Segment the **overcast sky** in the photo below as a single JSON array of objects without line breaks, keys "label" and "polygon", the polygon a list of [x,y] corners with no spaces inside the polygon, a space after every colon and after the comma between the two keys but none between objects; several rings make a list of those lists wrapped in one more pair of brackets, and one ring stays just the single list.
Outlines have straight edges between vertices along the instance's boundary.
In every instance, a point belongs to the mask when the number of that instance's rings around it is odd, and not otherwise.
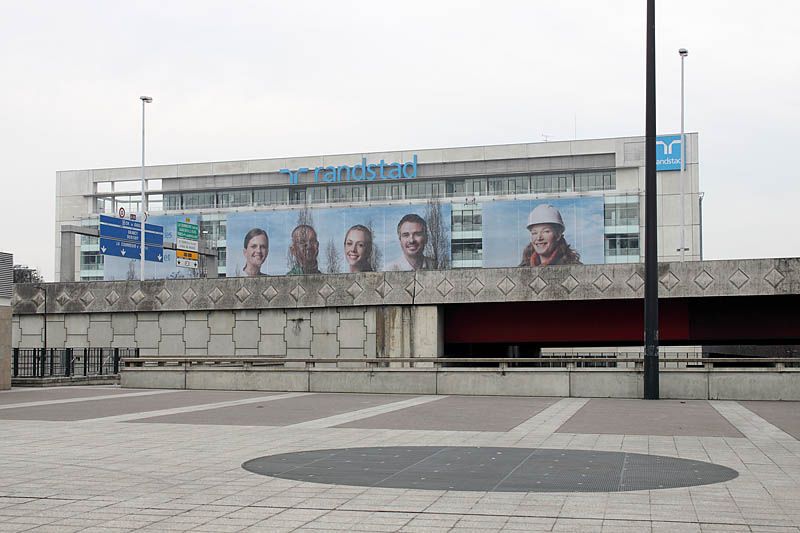
[{"label": "overcast sky", "polygon": [[[542,134],[565,140],[587,138],[644,134],[645,0],[500,1],[216,2],[0,1],[0,141],[3,173],[0,248],[53,279],[55,180],[56,170],[138,165],[140,154],[140,94],[151,94],[156,101],[148,107],[148,164],[542,141]],[[686,63],[686,130],[700,132],[700,186],[704,193],[704,252],[708,259],[800,256],[798,153],[794,143],[800,140],[800,31],[800,3],[793,1],[660,0],[657,15],[658,133],[678,132],[680,125],[680,46],[690,50]]]}]

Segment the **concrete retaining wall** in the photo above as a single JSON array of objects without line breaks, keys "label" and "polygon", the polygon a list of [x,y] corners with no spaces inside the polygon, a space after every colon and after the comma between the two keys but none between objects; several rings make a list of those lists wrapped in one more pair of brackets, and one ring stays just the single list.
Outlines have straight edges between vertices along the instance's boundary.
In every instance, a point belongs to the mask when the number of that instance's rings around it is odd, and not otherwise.
[{"label": "concrete retaining wall", "polygon": [[[493,369],[382,368],[378,369],[291,369],[183,367],[163,367],[125,368],[121,374],[121,386],[132,388],[152,388],[246,390],[306,392],[335,392],[522,396],[642,398],[642,371],[621,369],[508,369],[503,372]],[[667,369],[661,371],[660,391],[662,399],[784,400],[800,400],[800,369],[750,370],[706,369]]]},{"label": "concrete retaining wall", "polygon": [[[47,314],[47,344],[48,348],[117,347],[139,347],[141,355],[237,357],[276,357],[330,359],[332,367],[338,358],[379,357],[437,357],[442,355],[442,317],[438,306],[356,306],[291,309],[237,309],[213,311],[179,311],[61,314]],[[11,328],[11,307],[2,307],[7,316],[6,328],[13,331],[13,346],[19,348],[42,347],[44,342],[44,322],[42,314],[14,315]],[[5,320],[0,313],[0,324]]]}]

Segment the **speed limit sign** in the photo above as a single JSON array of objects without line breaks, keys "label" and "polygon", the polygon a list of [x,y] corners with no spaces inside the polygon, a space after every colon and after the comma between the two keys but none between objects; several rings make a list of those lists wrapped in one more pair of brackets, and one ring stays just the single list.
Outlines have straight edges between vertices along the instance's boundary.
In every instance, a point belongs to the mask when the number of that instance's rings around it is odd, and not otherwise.
[{"label": "speed limit sign", "polygon": [[120,207],[118,211],[118,213],[119,217],[124,219],[126,214],[125,208],[124,207]]}]

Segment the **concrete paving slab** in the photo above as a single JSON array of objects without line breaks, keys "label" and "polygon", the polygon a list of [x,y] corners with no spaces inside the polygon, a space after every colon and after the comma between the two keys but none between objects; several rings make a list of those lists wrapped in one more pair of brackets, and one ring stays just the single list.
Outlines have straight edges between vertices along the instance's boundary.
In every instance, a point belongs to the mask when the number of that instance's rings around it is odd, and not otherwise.
[{"label": "concrete paving slab", "polygon": [[396,411],[350,422],[335,427],[347,428],[392,429],[415,429],[453,431],[509,431],[557,402],[556,398],[488,397],[466,396],[451,396],[429,404],[419,405]]},{"label": "concrete paving slab", "polygon": [[261,405],[257,403],[245,405],[140,419],[134,422],[188,424],[259,426],[287,426],[349,412],[413,398],[407,395],[349,394],[311,394],[289,399],[272,401]]},{"label": "concrete paving slab", "polygon": [[[800,532],[800,441],[735,401],[711,401],[711,406],[741,433],[736,436],[684,436],[687,410],[652,407],[663,402],[630,401],[641,405],[623,409],[613,402],[600,412],[605,428],[626,429],[607,418],[633,416],[638,410],[653,416],[669,413],[679,418],[634,424],[633,432],[612,434],[559,433],[555,431],[593,400],[564,398],[507,431],[446,431],[448,413],[432,410],[443,418],[439,429],[330,427],[325,424],[353,422],[332,414],[344,408],[345,417],[375,416],[368,404],[339,401],[334,394],[312,394],[269,401],[258,391],[251,405],[226,406],[236,409],[281,402],[285,425],[280,427],[204,423],[207,416],[199,417],[199,423],[121,423],[126,417],[47,421],[50,417],[0,421],[0,531],[34,530],[98,532],[229,531],[608,531],[699,532],[703,531]],[[372,446],[500,447],[636,453],[715,463],[740,472],[736,479],[710,485],[619,493],[511,492],[463,491],[343,486],[255,475],[240,468],[244,462],[262,456],[325,449],[343,449]],[[190,391],[151,396],[158,410],[175,409],[174,415],[195,415],[184,410],[197,407],[209,412],[208,404],[238,401],[248,393],[216,394],[193,398]],[[103,404],[107,399],[36,406],[37,410],[85,409],[90,403]],[[406,401],[402,396],[356,395],[385,399],[384,408]],[[674,436],[654,432],[666,428],[676,428]],[[310,425],[298,419],[316,417]],[[794,413],[800,403],[787,404]],[[181,408],[187,400],[199,402]],[[432,406],[446,398],[427,403]]]},{"label": "concrete paving slab", "polygon": [[800,441],[800,407],[797,402],[773,401],[739,401],[741,405]]},{"label": "concrete paving slab", "polygon": [[87,397],[120,394],[126,394],[134,392],[140,392],[144,389],[124,389],[117,387],[94,387],[90,388],[82,387],[65,386],[63,387],[56,387],[16,388],[4,391],[0,391],[0,405],[4,405],[27,402],[46,401]]},{"label": "concrete paving slab", "polygon": [[[110,398],[95,400],[86,396],[86,401],[4,409],[0,410],[0,419],[9,420],[35,420],[72,421],[159,410],[166,406],[179,407],[248,398],[268,395],[270,393],[258,392],[204,391],[179,391],[171,392],[157,391],[152,394],[141,396]],[[126,389],[129,393],[133,390]]]},{"label": "concrete paving slab", "polygon": [[556,431],[559,433],[598,434],[677,436],[720,437],[744,437],[741,433],[706,401],[674,400],[647,401],[623,399],[591,399]]}]

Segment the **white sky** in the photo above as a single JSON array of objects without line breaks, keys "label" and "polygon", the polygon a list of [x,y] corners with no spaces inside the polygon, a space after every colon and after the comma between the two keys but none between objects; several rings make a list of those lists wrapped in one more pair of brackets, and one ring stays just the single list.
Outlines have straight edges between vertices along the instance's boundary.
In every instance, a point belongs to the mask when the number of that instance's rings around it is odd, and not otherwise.
[{"label": "white sky", "polygon": [[[38,267],[52,281],[54,269],[54,198],[56,170],[138,165],[140,154],[140,94],[151,94],[156,101],[148,107],[148,164],[258,158],[350,152],[542,141],[542,133],[565,139],[580,138],[640,135],[644,133],[645,0],[485,1],[364,1],[220,2],[12,1],[0,0],[0,154],[2,158],[3,207],[0,211],[0,250],[12,252],[16,262]],[[680,131],[680,46],[690,50],[686,63],[686,129],[700,132],[700,185],[704,193],[704,250],[707,259],[800,256],[800,229],[795,206],[799,190],[795,142],[800,141],[800,31],[800,3],[793,1],[661,0],[657,13],[658,132]]]}]

